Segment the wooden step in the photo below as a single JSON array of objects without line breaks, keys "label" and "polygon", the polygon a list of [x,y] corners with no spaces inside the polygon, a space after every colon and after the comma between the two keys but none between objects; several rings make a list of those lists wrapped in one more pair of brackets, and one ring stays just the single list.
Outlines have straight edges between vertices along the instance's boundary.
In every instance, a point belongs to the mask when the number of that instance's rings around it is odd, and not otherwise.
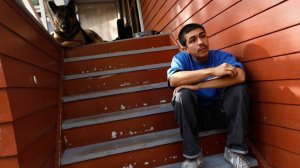
[{"label": "wooden step", "polygon": [[[173,108],[169,102],[168,104],[163,104],[144,107],[127,110],[121,110],[117,112],[95,115],[73,119],[70,119],[63,122],[62,126],[65,143],[66,148],[75,147],[96,143],[128,137],[147,133],[152,132],[176,128],[177,126],[176,121],[175,123],[173,112],[172,114]],[[102,134],[95,134],[96,131]]]},{"label": "wooden step", "polygon": [[64,130],[79,127],[97,124],[99,124],[116,121],[120,120],[133,118],[150,115],[154,115],[155,114],[168,112],[173,110],[173,109],[172,105],[168,103],[169,104],[164,104],[156,105],[145,107],[138,108],[127,110],[122,110],[117,112],[104,114],[94,115],[86,117],[82,117],[74,119],[65,120],[62,125],[62,129]]},{"label": "wooden step", "polygon": [[[65,165],[74,164],[73,166],[71,165],[70,167],[76,167],[74,163],[83,162],[87,161],[92,160],[91,162],[96,162],[95,158],[96,159],[101,158],[105,158],[102,163],[99,160],[98,167],[100,163],[102,167],[103,166],[108,167],[113,167],[117,165],[124,164],[123,159],[118,160],[119,163],[112,163],[109,165],[104,161],[109,161],[108,157],[110,156],[114,157],[118,155],[122,157],[126,156],[127,157],[131,155],[130,152],[136,151],[137,152],[143,152],[143,150],[151,150],[151,148],[160,147],[164,145],[171,145],[182,140],[178,128],[174,129],[145,134],[132,137],[106,142],[90,145],[68,149],[65,150],[60,164]],[[217,152],[219,153],[221,148],[225,149],[224,148],[225,142],[225,130],[211,130],[213,131],[200,132],[199,137],[205,140],[207,137],[207,142],[202,142],[203,144],[204,155]],[[218,146],[216,150],[211,151],[207,151],[208,143],[215,147]],[[177,148],[176,151],[178,151],[177,154],[182,153],[182,149]],[[148,155],[148,161],[154,161]],[[159,162],[154,164],[158,166],[163,164]],[[165,154],[160,153],[155,154],[162,156]],[[127,160],[127,164],[131,162],[131,160]],[[174,154],[175,159],[179,156]],[[141,161],[139,162],[146,162],[147,160]],[[83,163],[87,166],[88,166],[88,163]]]},{"label": "wooden step", "polygon": [[78,101],[75,101],[64,103],[64,118],[67,119],[77,118],[87,116],[115,112],[121,110],[125,110],[143,107],[155,105],[165,103],[170,103],[172,96],[172,90],[168,88],[164,87],[164,88],[145,90],[141,92],[133,92],[117,95],[108,96],[82,100]]},{"label": "wooden step", "polygon": [[[224,154],[222,153],[213,155],[205,157],[204,158],[204,164],[202,168],[233,168],[232,165],[227,162],[224,158]],[[257,160],[249,156],[244,157],[246,158],[249,163],[250,168],[251,167],[255,167],[259,165],[258,164]],[[180,163],[176,163],[168,165],[157,167],[158,168],[180,168],[181,164],[181,161]]]},{"label": "wooden step", "polygon": [[70,58],[83,56],[88,55],[93,55],[107,53],[122,52],[130,50],[138,50],[148,48],[154,48],[172,45],[174,45],[171,39],[169,34],[161,34],[163,35],[150,36],[138,38],[134,38],[122,40],[115,41],[111,42],[107,42],[99,44],[90,45],[86,45],[70,49],[66,49],[65,56],[65,58]]},{"label": "wooden step", "polygon": [[128,93],[137,92],[154,89],[163,88],[167,87],[168,86],[167,82],[161,82],[159,83],[149,84],[147,85],[137,86],[125,88],[117,89],[112,90],[95,92],[82,94],[76,95],[67,96],[63,97],[63,102],[69,102],[95,98],[110,96],[120,94],[124,94]]},{"label": "wooden step", "polygon": [[[140,86],[148,84],[152,84],[160,82],[165,82],[167,81],[166,72],[168,68],[169,67],[164,67],[166,68],[153,69],[149,69],[143,68],[146,70],[132,71],[125,73],[111,74],[109,75],[93,77],[76,79],[72,80],[67,80],[63,82],[64,88],[64,95],[66,96],[74,94],[80,94],[89,92],[93,92],[104,91],[122,88],[126,88],[136,86]],[[170,66],[170,64],[167,65]]]},{"label": "wooden step", "polygon": [[92,73],[111,70],[121,69],[156,64],[166,63],[170,62],[173,56],[179,51],[177,46],[165,46],[167,47],[155,48],[148,49],[147,53],[145,50],[139,51],[129,51],[125,53],[119,53],[119,55],[113,54],[98,55],[81,57],[74,59],[70,60],[66,60],[64,64],[64,75],[70,75],[79,74]]}]

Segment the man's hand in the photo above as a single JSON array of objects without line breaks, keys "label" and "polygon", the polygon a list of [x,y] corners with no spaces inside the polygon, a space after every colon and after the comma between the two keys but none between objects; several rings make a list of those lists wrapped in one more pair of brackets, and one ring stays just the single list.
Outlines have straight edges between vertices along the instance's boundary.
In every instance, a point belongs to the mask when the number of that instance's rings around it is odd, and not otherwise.
[{"label": "man's hand", "polygon": [[231,76],[232,78],[237,76],[238,72],[237,72],[236,68],[231,65],[227,63],[224,63],[220,65],[214,68],[213,67],[213,72],[214,76],[219,77],[227,75]]},{"label": "man's hand", "polygon": [[173,95],[174,95],[179,91],[181,91],[179,90],[186,88],[184,89],[197,90],[198,89],[196,85],[184,85],[176,87],[174,91],[173,90]]}]

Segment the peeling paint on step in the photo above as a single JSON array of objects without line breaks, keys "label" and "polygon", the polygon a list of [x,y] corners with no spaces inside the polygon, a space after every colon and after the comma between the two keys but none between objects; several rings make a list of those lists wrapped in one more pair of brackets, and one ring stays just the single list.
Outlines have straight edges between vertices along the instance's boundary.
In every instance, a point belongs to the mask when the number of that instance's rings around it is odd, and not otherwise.
[{"label": "peeling paint on step", "polygon": [[160,103],[166,103],[166,100],[161,100]]},{"label": "peeling paint on step", "polygon": [[125,106],[122,104],[121,103],[120,110],[125,110],[126,108],[126,106]]},{"label": "peeling paint on step", "polygon": [[111,136],[112,139],[117,138],[117,132],[113,131],[112,132],[111,134],[112,138]]}]

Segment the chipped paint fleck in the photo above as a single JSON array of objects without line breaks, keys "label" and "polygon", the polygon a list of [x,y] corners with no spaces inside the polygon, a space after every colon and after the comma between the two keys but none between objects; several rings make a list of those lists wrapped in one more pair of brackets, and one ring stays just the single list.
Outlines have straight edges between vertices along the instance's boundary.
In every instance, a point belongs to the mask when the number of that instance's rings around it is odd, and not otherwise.
[{"label": "chipped paint fleck", "polygon": [[67,145],[68,141],[66,137],[67,136],[64,136],[64,140]]},{"label": "chipped paint fleck", "polygon": [[93,70],[96,71],[97,69],[95,66]]},{"label": "chipped paint fleck", "polygon": [[125,106],[122,104],[121,103],[120,110],[125,110],[126,108],[126,106]]},{"label": "chipped paint fleck", "polygon": [[120,132],[120,135],[123,135],[123,132]]},{"label": "chipped paint fleck", "polygon": [[104,110],[108,110],[108,108],[106,107],[104,107]]},{"label": "chipped paint fleck", "polygon": [[143,84],[148,84],[150,82],[148,81],[144,81]]},{"label": "chipped paint fleck", "polygon": [[133,135],[133,132],[131,131],[128,132],[130,133],[128,134]]},{"label": "chipped paint fleck", "polygon": [[149,105],[147,103],[143,103],[144,107],[145,106]]},{"label": "chipped paint fleck", "polygon": [[144,162],[144,165],[149,165],[149,162]]},{"label": "chipped paint fleck", "polygon": [[117,137],[117,132],[113,131],[112,131],[111,135],[112,137],[110,138],[114,138],[113,139]]},{"label": "chipped paint fleck", "polygon": [[166,103],[166,100],[161,100],[160,103]]}]

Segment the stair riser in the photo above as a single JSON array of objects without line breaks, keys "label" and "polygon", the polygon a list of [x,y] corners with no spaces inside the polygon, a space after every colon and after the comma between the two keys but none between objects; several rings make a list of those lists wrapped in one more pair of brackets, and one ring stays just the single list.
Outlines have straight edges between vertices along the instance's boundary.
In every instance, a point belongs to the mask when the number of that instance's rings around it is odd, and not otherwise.
[{"label": "stair riser", "polygon": [[111,57],[99,59],[88,60],[72,62],[68,62],[64,63],[64,75],[79,74],[104,71],[108,70],[112,70],[124,68],[128,68],[137,66],[141,66],[154,64],[170,62],[170,61],[174,55],[178,52],[178,49],[172,49],[174,50],[170,50],[154,52],[149,53],[139,54],[128,55],[116,57]]},{"label": "stair riser", "polygon": [[[167,35],[163,35],[161,36],[155,36],[148,38],[142,38],[127,40],[112,42],[104,43],[96,45],[90,45],[74,48],[70,50],[66,50],[65,54],[65,58],[69,58],[82,56],[87,55],[93,55],[106,53],[119,52],[123,51],[136,50],[155,47],[161,47],[166,46],[173,45],[170,40],[170,37]],[[152,42],[155,41],[155,43]]]},{"label": "stair riser", "polygon": [[65,120],[68,119],[75,118],[92,115],[99,114],[114,112],[122,110],[126,110],[140,107],[144,107],[158,104],[167,103],[171,101],[172,94],[172,90],[168,88],[163,88],[161,89],[147,90],[147,91],[124,94],[112,96],[103,97],[94,99],[90,99],[72,102],[64,103],[64,112],[65,110],[64,116]]},{"label": "stair riser", "polygon": [[[182,156],[182,142],[175,143],[154,147],[146,149],[129,152],[121,154],[118,154],[101,158],[96,159],[63,166],[63,168],[97,168],[101,167],[106,168],[129,168],[130,166],[135,167],[154,167],[174,163],[182,161],[184,159]],[[225,134],[217,134],[200,139],[199,144],[201,144],[205,156],[224,152],[225,141],[226,137]]]},{"label": "stair riser", "polygon": [[66,141],[65,144],[66,148],[69,148],[82,146],[97,143],[113,140],[116,140],[121,138],[125,138],[148,133],[170,129],[176,128],[177,126],[176,121],[175,123],[173,112],[164,113],[153,115],[136,118],[123,120],[112,122],[81,127],[70,129],[64,130],[63,133]]},{"label": "stair riser", "polygon": [[98,77],[86,78],[72,80],[68,80],[64,81],[65,95],[77,94],[98,91],[102,91],[116,89],[136,86],[157,83],[167,81],[166,72],[168,68],[162,68],[160,69],[138,71],[127,73],[111,75]]}]

